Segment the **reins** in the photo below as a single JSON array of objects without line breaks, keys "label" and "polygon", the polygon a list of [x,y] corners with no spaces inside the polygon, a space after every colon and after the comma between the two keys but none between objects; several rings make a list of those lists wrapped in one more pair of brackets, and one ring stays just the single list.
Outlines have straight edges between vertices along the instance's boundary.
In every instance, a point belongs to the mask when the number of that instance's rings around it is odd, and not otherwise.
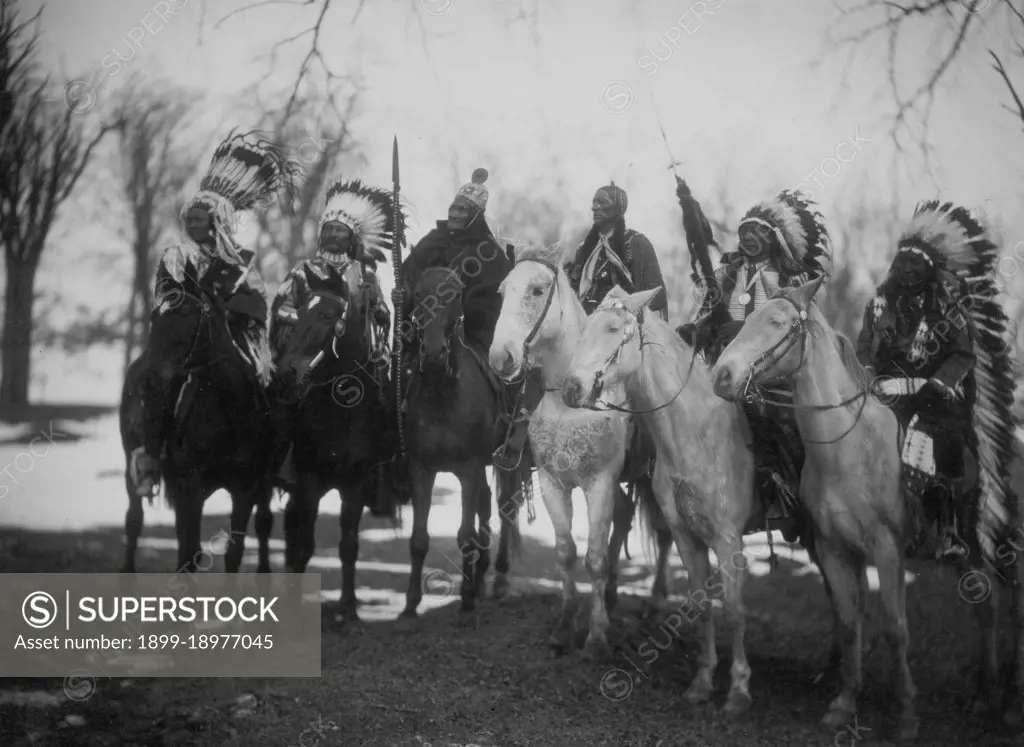
[{"label": "reins", "polygon": [[[757,401],[777,407],[789,409],[821,412],[844,408],[860,400],[861,404],[852,425],[837,438],[825,441],[818,441],[802,438],[805,443],[820,445],[827,445],[839,442],[853,431],[862,416],[868,400],[870,389],[866,388],[836,404],[814,405],[801,405],[769,399],[755,392],[748,392],[752,387],[759,388],[754,379],[764,374],[784,358],[799,339],[801,346],[800,361],[790,374],[794,374],[803,367],[806,357],[809,316],[806,309],[801,309],[790,297],[778,296],[790,303],[797,312],[797,319],[793,321],[789,331],[777,342],[758,356],[749,366],[744,388],[747,401],[752,402]],[[773,354],[785,345],[780,354]]]},{"label": "reins", "polygon": [[[597,310],[605,309],[623,311],[632,317],[632,324],[627,328],[623,330],[622,338],[616,348],[607,358],[595,377],[595,388],[599,386],[609,366],[617,362],[625,345],[633,339],[634,335],[639,334],[640,339],[639,346],[641,357],[645,346],[657,344],[645,340],[643,332],[644,324],[642,312],[638,313],[631,310],[619,299],[611,300],[606,300],[599,305]],[[654,413],[672,404],[681,394],[691,379],[697,355],[696,346],[692,352],[686,376],[673,396],[664,403],[654,407],[635,410],[596,399],[592,405],[583,405],[587,409],[600,412],[607,411],[614,411],[634,415]],[[604,407],[596,407],[597,403]]]}]

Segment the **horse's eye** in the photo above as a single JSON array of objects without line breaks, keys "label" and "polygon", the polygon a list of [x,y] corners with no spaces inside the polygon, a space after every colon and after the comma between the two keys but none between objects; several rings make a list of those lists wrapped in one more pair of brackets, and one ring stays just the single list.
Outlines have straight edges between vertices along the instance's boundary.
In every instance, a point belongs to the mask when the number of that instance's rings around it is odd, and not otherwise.
[{"label": "horse's eye", "polygon": [[544,292],[542,288],[538,286],[534,286],[532,289],[532,295],[536,297],[542,296]]},{"label": "horse's eye", "polygon": [[785,326],[785,321],[773,316],[770,320],[770,324],[776,328],[780,328]]}]

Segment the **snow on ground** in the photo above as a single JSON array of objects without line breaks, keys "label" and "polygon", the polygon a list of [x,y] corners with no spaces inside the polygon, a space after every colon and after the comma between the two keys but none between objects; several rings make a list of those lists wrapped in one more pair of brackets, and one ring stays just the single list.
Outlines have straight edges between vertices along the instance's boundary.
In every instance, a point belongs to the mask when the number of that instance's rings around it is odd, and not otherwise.
[{"label": "snow on ground", "polygon": [[[0,435],[0,486],[0,527],[72,532],[122,526],[127,502],[123,482],[124,459],[121,450],[116,412],[84,423],[57,420],[51,424],[54,446],[38,438],[34,446],[23,442],[32,426],[1,426]],[[119,351],[95,350],[80,356],[40,360],[49,375],[35,402],[53,400],[115,405],[120,394]],[[453,536],[461,520],[457,481],[451,474],[438,475],[428,529],[432,536]],[[630,537],[631,562],[622,561],[620,578],[623,591],[644,594],[649,592],[650,576],[635,565],[654,565],[636,531]],[[538,490],[535,503],[536,521],[528,525],[524,514],[519,521],[524,535],[547,547],[554,547],[554,532]],[[395,616],[401,609],[403,595],[391,590],[359,588],[360,599],[373,599],[373,616]],[[762,575],[769,571],[767,537],[763,532],[746,538],[751,573]],[[428,557],[428,567],[440,568],[458,579],[458,554],[454,547],[440,547],[434,542]],[[580,559],[586,556],[586,501],[579,490],[575,491],[573,531]],[[818,573],[802,549],[790,547],[777,532],[774,537],[776,554],[804,566],[804,573]],[[145,509],[145,526],[174,526],[173,512],[160,500]],[[547,578],[521,578],[513,571],[513,592],[532,588],[559,588],[555,567]],[[207,501],[203,515],[218,515],[225,530],[230,509],[229,496],[221,490]],[[335,553],[321,549],[309,568],[336,577],[341,565]],[[320,504],[321,522],[329,522],[340,513],[340,497],[333,490]],[[400,563],[361,562],[359,568],[405,575],[409,570],[407,559]],[[174,540],[144,536],[139,545],[143,559],[148,549],[171,549]],[[392,540],[396,535],[392,529],[367,528],[361,533],[364,541]],[[271,540],[273,568],[283,567],[283,540]],[[424,606],[450,603],[455,598],[425,596]],[[407,509],[400,537],[409,537],[411,509]],[[254,565],[254,542],[248,542],[247,567]],[[74,433],[80,440],[63,442],[59,434]],[[877,572],[869,570],[870,587],[877,589]],[[338,590],[324,588],[325,599],[337,598]],[[672,567],[682,569],[678,556],[673,552]],[[493,526],[496,537],[500,518],[495,510]],[[590,584],[580,582],[580,591],[588,594]],[[581,562],[578,581],[587,579]],[[282,504],[275,500],[275,512],[280,516]],[[281,533],[278,517],[275,535]],[[21,443],[10,442],[20,436]]]}]

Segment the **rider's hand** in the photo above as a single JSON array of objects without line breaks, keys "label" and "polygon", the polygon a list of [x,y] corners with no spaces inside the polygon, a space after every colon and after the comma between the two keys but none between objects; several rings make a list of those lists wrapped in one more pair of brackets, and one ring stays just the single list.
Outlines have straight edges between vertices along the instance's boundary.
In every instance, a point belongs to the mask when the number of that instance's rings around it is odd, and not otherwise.
[{"label": "rider's hand", "polygon": [[395,287],[391,292],[391,299],[396,308],[401,308],[404,304],[404,300],[405,296],[403,287]]}]

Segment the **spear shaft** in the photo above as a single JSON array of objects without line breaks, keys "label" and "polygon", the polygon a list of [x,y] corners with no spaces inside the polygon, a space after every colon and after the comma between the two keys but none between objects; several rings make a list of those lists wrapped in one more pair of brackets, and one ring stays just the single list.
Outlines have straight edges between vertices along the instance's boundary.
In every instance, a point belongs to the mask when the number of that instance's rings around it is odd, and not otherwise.
[{"label": "spear shaft", "polygon": [[[403,401],[402,371],[403,331],[403,304],[396,304],[393,331],[392,354],[393,362],[392,366],[396,397],[396,414],[398,430],[400,454],[405,459],[405,450],[402,405]],[[392,243],[392,258],[395,288],[402,288],[401,267],[402,263],[401,246],[404,241],[399,201],[400,193],[400,179],[398,141],[395,134],[393,144],[392,167],[393,192],[392,197],[393,220]]]}]

